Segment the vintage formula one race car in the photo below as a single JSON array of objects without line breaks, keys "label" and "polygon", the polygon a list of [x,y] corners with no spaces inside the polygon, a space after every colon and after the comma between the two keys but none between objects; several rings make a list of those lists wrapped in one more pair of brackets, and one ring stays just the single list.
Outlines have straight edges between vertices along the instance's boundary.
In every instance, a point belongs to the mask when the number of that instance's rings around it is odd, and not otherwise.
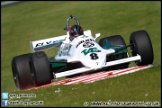
[{"label": "vintage formula one race car", "polygon": [[[152,64],[154,57],[152,45],[148,34],[145,30],[141,30],[137,31],[131,33],[130,38],[130,44],[126,45],[124,40],[121,35],[117,35],[105,37],[96,42],[96,38],[100,37],[100,33],[95,34],[95,37],[92,36],[91,30],[85,30],[83,35],[77,37],[70,43],[70,47],[69,52],[66,56],[62,55],[58,56],[62,59],[56,59],[56,54],[52,57],[48,57],[43,50],[60,46],[69,36],[69,21],[72,19],[76,20],[76,24],[80,26],[79,20],[74,16],[70,15],[66,22],[66,26],[67,34],[65,35],[55,37],[51,38],[34,41],[30,41],[32,52],[30,53],[17,56],[12,58],[12,70],[14,79],[16,86],[19,90],[22,90],[51,83],[53,79],[64,77],[70,77],[76,75],[81,75],[83,74],[101,70],[110,70],[128,68],[130,63],[131,62],[135,62],[137,66]],[[132,49],[131,50],[131,57],[128,53],[128,48]]]}]

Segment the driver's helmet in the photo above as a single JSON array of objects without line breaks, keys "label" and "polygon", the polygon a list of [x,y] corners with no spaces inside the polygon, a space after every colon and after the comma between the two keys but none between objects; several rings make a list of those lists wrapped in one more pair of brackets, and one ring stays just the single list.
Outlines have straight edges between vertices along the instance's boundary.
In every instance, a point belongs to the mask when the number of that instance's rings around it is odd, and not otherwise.
[{"label": "driver's helmet", "polygon": [[81,26],[79,25],[73,25],[69,27],[69,38],[71,41],[75,38],[81,35],[83,35],[83,30]]}]

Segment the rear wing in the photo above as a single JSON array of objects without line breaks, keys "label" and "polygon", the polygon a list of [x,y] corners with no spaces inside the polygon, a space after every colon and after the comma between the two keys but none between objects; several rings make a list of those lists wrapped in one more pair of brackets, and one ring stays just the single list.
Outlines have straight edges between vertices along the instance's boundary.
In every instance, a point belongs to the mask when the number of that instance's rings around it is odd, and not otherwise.
[{"label": "rear wing", "polygon": [[[62,42],[66,40],[66,38],[69,38],[69,33],[68,31],[66,35],[64,35],[51,38],[43,39],[41,40],[31,41],[30,44],[32,52],[40,51],[45,50],[51,48],[60,46],[62,43]],[[92,36],[91,31],[92,30],[87,30],[83,32],[85,33],[84,34],[88,36]]]}]

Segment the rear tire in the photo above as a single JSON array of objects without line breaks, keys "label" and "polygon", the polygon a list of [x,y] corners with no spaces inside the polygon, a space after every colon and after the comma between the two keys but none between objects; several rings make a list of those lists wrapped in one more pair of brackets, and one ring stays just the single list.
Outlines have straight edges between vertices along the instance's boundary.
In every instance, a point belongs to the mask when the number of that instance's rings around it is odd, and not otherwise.
[{"label": "rear tire", "polygon": [[131,47],[131,52],[133,56],[136,56],[138,54],[140,55],[142,60],[140,61],[136,61],[136,63],[135,61],[136,65],[140,66],[141,65],[145,65],[152,64],[153,62],[154,57],[153,50],[152,46],[151,41],[147,32],[143,30],[139,30],[141,31],[136,31],[132,33],[131,32],[130,40],[130,44],[131,44],[135,45]]},{"label": "rear tire", "polygon": [[29,59],[30,54],[25,54],[23,55],[17,56],[12,59],[12,71],[14,80],[16,87],[20,90],[22,90],[34,87],[34,84],[32,79],[32,75],[30,70]]},{"label": "rear tire", "polygon": [[[125,42],[121,35],[113,35],[115,36],[111,36],[104,38],[102,38],[99,42],[99,44],[102,48],[107,49],[111,48],[113,46],[117,45],[121,45],[126,46]],[[125,52],[125,53],[113,55],[107,56],[107,61],[106,59],[107,62],[117,60],[124,58],[128,58],[128,52]],[[128,68],[128,67],[130,63],[123,63],[125,64],[121,64],[110,67],[107,69],[112,70],[119,69]]]},{"label": "rear tire", "polygon": [[36,52],[31,54],[30,57],[30,61],[31,71],[34,76],[34,82],[36,86],[39,86],[51,83],[51,81],[53,78],[52,72],[51,71],[50,64],[46,55],[45,52],[41,51],[40,52]]}]

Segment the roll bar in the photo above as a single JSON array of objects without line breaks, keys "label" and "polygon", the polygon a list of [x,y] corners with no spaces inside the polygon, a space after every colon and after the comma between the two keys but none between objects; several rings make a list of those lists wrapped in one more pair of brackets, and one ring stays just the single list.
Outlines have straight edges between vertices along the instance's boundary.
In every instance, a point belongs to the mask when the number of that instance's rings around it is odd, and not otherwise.
[{"label": "roll bar", "polygon": [[69,29],[69,23],[71,19],[75,19],[78,26],[79,25],[80,25],[78,18],[74,16],[70,15],[71,16],[67,19],[66,23],[66,27],[63,29],[68,31]]}]

